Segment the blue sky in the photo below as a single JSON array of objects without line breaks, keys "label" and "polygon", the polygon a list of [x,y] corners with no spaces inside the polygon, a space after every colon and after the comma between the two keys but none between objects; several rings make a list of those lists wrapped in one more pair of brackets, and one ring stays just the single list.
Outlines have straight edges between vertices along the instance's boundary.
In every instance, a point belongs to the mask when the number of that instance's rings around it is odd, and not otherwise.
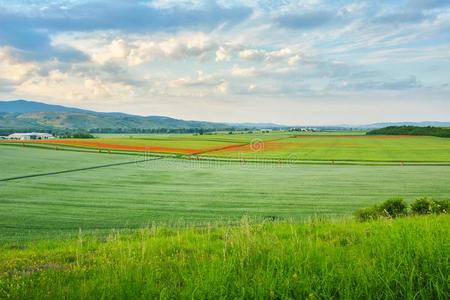
[{"label": "blue sky", "polygon": [[450,120],[450,1],[437,0],[375,1],[225,1],[160,0],[156,1],[79,0],[65,1],[0,1],[0,100],[24,98],[103,111],[119,111],[144,115],[163,115],[187,119],[236,122],[273,122],[285,124],[355,124],[390,121]]}]

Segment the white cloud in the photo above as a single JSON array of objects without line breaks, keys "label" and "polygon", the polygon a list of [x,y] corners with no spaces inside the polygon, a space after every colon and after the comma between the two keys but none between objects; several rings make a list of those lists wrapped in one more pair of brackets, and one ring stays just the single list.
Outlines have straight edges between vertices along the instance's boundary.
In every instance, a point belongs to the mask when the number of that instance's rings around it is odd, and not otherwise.
[{"label": "white cloud", "polygon": [[194,0],[155,0],[148,3],[149,6],[154,8],[161,9],[170,9],[176,7],[181,7],[184,9],[191,9],[200,7],[204,4],[202,1]]},{"label": "white cloud", "polygon": [[230,73],[231,73],[232,76],[239,77],[251,77],[258,76],[263,74],[263,71],[256,69],[258,68],[252,67],[244,68],[237,66],[239,65],[234,65]]},{"label": "white cloud", "polygon": [[291,66],[293,66],[297,64],[301,61],[302,58],[298,55],[297,54],[293,56],[288,59],[288,64]]},{"label": "white cloud", "polygon": [[241,59],[250,60],[263,60],[266,56],[266,52],[262,50],[250,49],[246,49],[239,52],[239,56]]},{"label": "white cloud", "polygon": [[95,96],[99,96],[105,98],[112,98],[117,99],[120,97],[125,97],[134,98],[134,88],[127,84],[120,82],[116,82],[106,81],[102,79],[98,78],[86,78],[84,81],[84,86],[89,94],[93,94]]},{"label": "white cloud", "polygon": [[230,60],[230,56],[231,56],[230,52],[226,49],[224,47],[220,46],[216,51],[215,53],[216,57],[216,61],[218,62],[222,61],[226,61]]},{"label": "white cloud", "polygon": [[178,60],[193,58],[202,58],[211,52],[217,50],[217,57],[222,60],[227,59],[227,53],[225,49],[221,47],[217,49],[217,45],[206,35],[201,33],[185,33],[177,36],[167,37],[154,37],[145,35],[119,38],[111,34],[95,39],[85,34],[65,34],[53,37],[53,44],[56,46],[69,46],[81,51],[91,57],[92,61],[99,64],[104,64],[116,60],[122,61],[132,65],[137,65],[159,59],[168,58]]},{"label": "white cloud", "polygon": [[227,94],[228,93],[230,88],[230,84],[227,82],[222,82],[221,84],[217,86],[217,91],[223,94]]},{"label": "white cloud", "polygon": [[197,76],[191,76],[179,78],[175,80],[172,81],[172,85],[178,87],[182,87],[203,86],[217,86],[223,83],[225,81],[224,80],[213,75],[207,74],[201,71],[197,71]]},{"label": "white cloud", "polygon": [[168,95],[172,95],[176,94],[178,96],[186,95],[190,95],[194,94],[200,97],[204,97],[209,95],[218,93],[221,94],[225,94],[229,92],[230,88],[230,84],[227,80],[220,76],[213,74],[206,74],[202,71],[198,71],[196,76],[190,76],[178,78],[169,82],[168,86],[169,88]]},{"label": "white cloud", "polygon": [[239,57],[244,60],[251,61],[257,61],[264,62],[269,64],[282,63],[286,63],[292,66],[298,63],[302,58],[300,51],[286,47],[278,50],[269,51],[256,49],[244,49],[239,52]]},{"label": "white cloud", "polygon": [[38,65],[30,62],[26,62],[19,59],[15,56],[14,50],[8,47],[0,47],[0,79],[6,80],[14,82],[19,82],[36,73],[39,69]]}]

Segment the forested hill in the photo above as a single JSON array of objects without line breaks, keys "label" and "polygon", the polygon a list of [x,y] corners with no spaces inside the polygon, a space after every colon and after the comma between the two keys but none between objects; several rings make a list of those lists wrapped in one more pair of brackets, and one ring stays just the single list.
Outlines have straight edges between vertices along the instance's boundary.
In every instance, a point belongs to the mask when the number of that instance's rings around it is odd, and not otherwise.
[{"label": "forested hill", "polygon": [[227,128],[231,126],[225,124],[210,122],[182,120],[163,116],[140,116],[121,113],[109,113],[92,111],[57,105],[50,105],[45,103],[22,100],[14,101],[0,101],[0,133],[5,134],[18,131],[44,131],[79,130],[97,132],[163,132],[167,131],[182,132],[188,132],[200,130],[207,130]]},{"label": "forested hill", "polygon": [[390,126],[388,127],[372,130],[366,133],[368,135],[403,135],[426,136],[430,136],[443,137],[450,138],[450,128],[436,127],[430,126],[426,127],[410,126]]}]

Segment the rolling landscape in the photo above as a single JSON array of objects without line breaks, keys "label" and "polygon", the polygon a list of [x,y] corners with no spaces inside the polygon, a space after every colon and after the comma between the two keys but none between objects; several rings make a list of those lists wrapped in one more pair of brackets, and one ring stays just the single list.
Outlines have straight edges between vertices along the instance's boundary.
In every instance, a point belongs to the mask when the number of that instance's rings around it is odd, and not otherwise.
[{"label": "rolling landscape", "polygon": [[0,3],[0,299],[450,299],[450,153],[449,42],[450,6],[444,1],[397,1],[379,3],[347,1],[218,2],[214,1],[21,1]]},{"label": "rolling landscape", "polygon": [[[446,298],[448,294],[449,220],[445,208],[443,215],[418,216],[413,210],[405,220],[381,216],[367,223],[353,221],[355,212],[394,197],[410,204],[421,199],[437,199],[448,203],[450,170],[450,139],[432,136],[369,134],[362,131],[294,132],[280,129],[268,132],[238,130],[230,132],[210,132],[206,134],[97,134],[88,138],[58,138],[46,140],[0,140],[1,168],[1,204],[0,210],[2,273],[0,296],[8,298],[114,298],[135,298],[238,297],[261,298],[354,297],[364,297],[382,289],[382,297]],[[405,264],[405,268],[397,269],[396,264]],[[398,273],[390,274],[393,267]]]}]

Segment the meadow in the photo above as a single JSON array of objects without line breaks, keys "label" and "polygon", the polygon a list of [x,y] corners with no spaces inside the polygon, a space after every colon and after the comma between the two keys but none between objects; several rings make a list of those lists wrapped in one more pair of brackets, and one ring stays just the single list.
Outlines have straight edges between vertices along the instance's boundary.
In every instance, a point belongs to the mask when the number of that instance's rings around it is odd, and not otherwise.
[{"label": "meadow", "polygon": [[173,228],[152,226],[131,232],[118,232],[99,238],[80,233],[76,238],[63,241],[50,240],[18,244],[14,243],[0,244],[0,298],[5,299],[448,299],[449,294],[450,256],[450,218],[446,216],[427,216],[362,223],[356,223],[348,220],[334,221],[313,220],[305,223],[281,222],[253,223],[245,217],[235,226],[211,226],[199,228]]},{"label": "meadow", "polygon": [[[147,224],[156,223],[172,224],[183,223],[198,225],[218,221],[235,221],[245,215],[260,219],[276,217],[286,219],[301,220],[316,216],[340,217],[351,216],[354,210],[397,196],[403,197],[409,202],[419,197],[428,196],[447,200],[450,193],[450,168],[445,166],[365,166],[313,165],[246,163],[193,160],[111,154],[107,153],[67,151],[18,146],[0,146],[0,204],[0,240],[28,240],[73,235],[80,229],[84,231],[102,231],[121,228],[138,228]],[[19,176],[26,178],[3,181],[9,178]],[[83,169],[96,166],[100,168]],[[68,171],[60,174],[50,173]]]},{"label": "meadow", "polygon": [[429,137],[367,137],[359,133],[340,135],[329,133],[295,135],[277,132],[265,134],[165,135],[100,136],[96,139],[32,142],[0,143],[0,299],[328,299],[332,298],[355,299],[449,299],[450,219],[447,215],[410,216],[398,219],[384,219],[360,223],[352,215],[357,209],[376,205],[392,197],[401,197],[410,203],[420,197],[448,200],[450,193],[450,157],[448,139]]}]

